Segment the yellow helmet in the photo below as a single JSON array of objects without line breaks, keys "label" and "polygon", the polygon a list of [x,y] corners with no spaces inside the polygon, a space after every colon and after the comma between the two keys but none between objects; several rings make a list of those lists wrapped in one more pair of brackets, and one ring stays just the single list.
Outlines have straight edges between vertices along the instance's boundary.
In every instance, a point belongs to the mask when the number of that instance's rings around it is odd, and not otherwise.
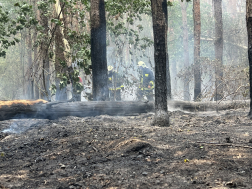
[{"label": "yellow helmet", "polygon": [[109,65],[111,66],[108,66],[108,71],[112,71],[113,70],[113,66]]},{"label": "yellow helmet", "polygon": [[139,61],[138,64],[138,66],[140,66],[144,68],[145,67],[147,67],[145,63],[143,61]]}]

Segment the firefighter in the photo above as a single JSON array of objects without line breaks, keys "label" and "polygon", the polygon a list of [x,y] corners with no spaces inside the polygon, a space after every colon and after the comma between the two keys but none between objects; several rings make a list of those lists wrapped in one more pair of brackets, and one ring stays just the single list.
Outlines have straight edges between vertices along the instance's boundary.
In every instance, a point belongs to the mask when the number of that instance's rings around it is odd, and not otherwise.
[{"label": "firefighter", "polygon": [[122,77],[115,71],[114,70],[113,66],[108,66],[108,81],[109,93],[109,97],[111,101],[121,101],[121,90],[124,90],[124,87]]},{"label": "firefighter", "polygon": [[146,65],[143,61],[139,61],[138,64],[140,75],[140,82],[137,94],[138,101],[139,99],[140,101],[144,100],[144,96],[146,96],[149,101],[153,101],[154,100],[153,97],[154,81],[155,79],[153,73]]}]

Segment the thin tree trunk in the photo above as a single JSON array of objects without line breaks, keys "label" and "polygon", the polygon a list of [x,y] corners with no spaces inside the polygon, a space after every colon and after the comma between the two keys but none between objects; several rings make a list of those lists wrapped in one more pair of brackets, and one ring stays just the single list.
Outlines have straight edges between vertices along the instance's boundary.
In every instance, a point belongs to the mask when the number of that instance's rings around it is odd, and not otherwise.
[{"label": "thin tree trunk", "polygon": [[215,50],[216,72],[216,94],[215,99],[216,101],[222,99],[223,95],[222,81],[223,73],[222,69],[223,61],[223,30],[222,11],[222,0],[213,0],[214,5],[214,9],[215,27]]},{"label": "thin tree trunk", "polygon": [[28,43],[28,50],[27,48],[28,54],[28,68],[26,76],[27,82],[27,95],[28,99],[33,99],[33,92],[32,81],[32,77],[31,77],[33,72],[32,59],[32,44],[31,29],[29,29],[28,38],[27,37]]},{"label": "thin tree trunk", "polygon": [[248,51],[249,67],[249,74],[250,90],[250,110],[249,115],[251,119],[252,115],[252,1],[250,0],[246,0],[246,16],[247,26],[248,42]]},{"label": "thin tree trunk", "polygon": [[[167,55],[166,70],[166,77],[167,91],[167,99],[170,100],[172,99],[171,86],[171,82],[170,71],[169,58],[168,53],[167,51]],[[167,25],[168,27],[168,24]]]},{"label": "thin tree trunk", "polygon": [[171,78],[173,78],[172,83],[173,83],[172,87],[173,91],[173,94],[176,94],[177,90],[177,77],[176,79],[177,75],[177,63],[175,59],[174,59],[171,67],[172,71],[171,74],[172,72]]},{"label": "thin tree trunk", "polygon": [[[33,61],[34,67],[33,79],[34,91],[34,99],[38,99],[40,98],[39,94],[40,96],[40,91],[39,86],[40,88],[39,81],[39,71],[40,61],[38,55],[38,47],[36,46],[34,46],[34,57]],[[37,0],[35,0],[33,1],[34,11],[36,15],[35,16],[36,20],[37,18],[40,22],[40,11],[38,11],[36,4]],[[34,44],[36,43],[37,37],[37,31],[35,27],[33,36],[34,40]]]},{"label": "thin tree trunk", "polygon": [[61,26],[60,30],[62,35],[62,37],[64,48],[64,54],[66,61],[68,67],[72,66],[72,61],[71,56],[67,56],[67,53],[70,53],[70,46],[68,42],[69,38],[67,34],[68,34],[68,28],[70,28],[69,16],[70,15],[66,14],[67,10],[64,2],[60,2],[59,0],[56,1],[59,2],[59,8],[57,12],[59,15],[61,12],[60,19],[63,20],[64,25],[63,29]]},{"label": "thin tree trunk", "polygon": [[64,48],[63,37],[59,26],[55,26],[57,27],[55,33],[55,72],[56,74],[55,81],[57,89],[56,92],[56,100],[58,101],[62,101],[67,100],[67,97],[66,88],[60,89],[60,81],[61,79],[57,77],[57,74],[60,74],[62,71],[62,67],[60,63],[62,61],[66,62],[66,60],[64,54]]},{"label": "thin tree trunk", "polygon": [[200,101],[201,97],[201,74],[200,53],[200,41],[201,29],[200,10],[200,0],[193,0],[193,5],[194,23],[194,101]]},{"label": "thin tree trunk", "polygon": [[[33,81],[34,87],[34,99],[39,99],[39,64],[40,62],[38,58],[38,49],[35,45],[34,50],[34,61],[33,59],[34,65]],[[34,38],[34,42],[36,42],[37,38],[37,31],[35,31],[33,35],[35,36],[33,36]]]},{"label": "thin tree trunk", "polygon": [[[50,70],[50,66],[48,52],[48,39],[46,36],[41,44],[42,61],[43,67],[42,73],[43,77],[43,82],[44,92],[43,97],[48,100],[50,100],[49,88],[50,82],[50,76],[49,72]],[[41,23],[44,28],[44,31],[43,31],[47,36],[48,32],[48,18],[45,16],[47,12],[45,11],[40,14],[41,19]],[[42,0],[46,3],[47,3],[47,0]]]},{"label": "thin tree trunk", "polygon": [[[189,55],[188,35],[187,12],[186,14],[187,7],[187,3],[188,2],[184,1],[182,2],[181,3],[182,20],[183,22],[183,39],[184,61],[184,67],[186,70],[188,66],[189,68]],[[184,100],[186,101],[190,101],[189,85],[189,81],[187,77],[185,75],[184,77]]]},{"label": "thin tree trunk", "polygon": [[105,7],[104,0],[91,0],[91,10],[90,14],[91,22],[91,59],[92,63],[93,85],[93,100],[96,101],[107,100],[109,96],[109,93],[107,83],[108,78],[107,73],[107,69],[106,48],[106,28]]},{"label": "thin tree trunk", "polygon": [[21,31],[21,35],[20,46],[20,52],[21,50],[20,55],[20,62],[22,70],[22,79],[21,77],[22,85],[22,93],[23,91],[22,98],[26,97],[25,96],[25,87],[24,72],[24,48],[25,44],[24,39],[24,31]]},{"label": "thin tree trunk", "polygon": [[154,43],[155,75],[155,117],[152,125],[169,126],[169,120],[167,104],[167,75],[166,70],[168,61],[167,44],[167,31],[168,27],[167,4],[167,0],[151,0],[152,17],[153,25]]},{"label": "thin tree trunk", "polygon": [[[55,42],[55,71],[56,75],[55,79],[56,87],[56,101],[62,101],[67,100],[67,94],[66,87],[61,89],[60,88],[60,81],[61,79],[57,77],[57,74],[59,74],[63,71],[61,70],[64,69],[60,63],[61,62],[65,62],[67,63],[64,52],[65,48],[64,39],[63,33],[64,34],[63,30],[60,25],[55,25],[56,28],[55,33],[55,38],[54,36]],[[61,6],[59,2],[58,0],[58,2],[55,6],[56,17],[59,18],[61,19],[59,20],[63,20],[63,15],[61,11]]]}]

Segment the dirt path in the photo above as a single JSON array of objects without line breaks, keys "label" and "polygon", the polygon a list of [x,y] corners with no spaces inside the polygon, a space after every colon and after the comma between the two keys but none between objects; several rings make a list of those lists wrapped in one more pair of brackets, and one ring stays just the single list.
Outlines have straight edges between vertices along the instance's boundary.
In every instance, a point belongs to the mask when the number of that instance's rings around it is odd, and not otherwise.
[{"label": "dirt path", "polygon": [[236,110],[222,111],[218,114],[214,112],[203,112],[197,114],[179,111],[170,112],[171,127],[157,127],[149,126],[154,114],[150,113],[136,116],[120,117],[102,116],[81,118],[75,117],[66,117],[54,120],[31,119],[0,121],[0,131],[7,129],[15,133],[0,133],[0,188],[11,189],[29,188],[46,189],[98,189],[102,188],[119,189],[149,189],[163,188],[167,189],[228,188],[232,187],[241,188],[252,188],[252,161],[251,157],[252,151],[252,136],[251,121],[246,116],[249,109],[240,109]]}]

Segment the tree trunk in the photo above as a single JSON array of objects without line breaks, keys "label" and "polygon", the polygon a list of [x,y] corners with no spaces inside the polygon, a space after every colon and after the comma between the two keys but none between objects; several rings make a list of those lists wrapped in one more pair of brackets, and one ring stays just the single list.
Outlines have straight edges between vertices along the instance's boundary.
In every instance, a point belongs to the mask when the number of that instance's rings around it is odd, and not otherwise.
[{"label": "tree trunk", "polygon": [[141,113],[146,113],[154,110],[154,106],[153,103],[135,102],[133,101],[129,102],[112,102],[108,101],[98,102],[92,102],[88,101],[84,102],[54,102],[48,103],[41,100],[33,101],[22,100],[16,101],[0,101],[0,121],[9,119],[30,118],[35,118],[54,119],[65,116],[76,116],[81,117],[103,115],[135,115]]},{"label": "tree trunk", "polygon": [[20,62],[22,70],[22,79],[21,77],[22,85],[22,95],[18,97],[20,97],[24,99],[25,97],[25,87],[24,70],[25,69],[24,66],[25,66],[24,63],[25,49],[24,51],[25,46],[24,35],[24,31],[19,32],[21,33],[20,48]]},{"label": "tree trunk", "polygon": [[[176,94],[177,92],[177,63],[175,59],[173,59],[173,62],[171,66],[171,71],[172,69],[171,74],[171,78],[173,78],[172,81],[172,87],[171,87],[173,90],[173,94]],[[173,98],[174,100],[174,97]]]},{"label": "tree trunk", "polygon": [[[166,79],[167,89],[167,99],[170,100],[172,99],[171,86],[171,82],[170,71],[169,58],[168,53],[167,51],[167,55],[166,70],[166,77],[167,81]],[[168,27],[168,24],[167,25]]]},{"label": "tree trunk", "polygon": [[[48,102],[40,99],[35,101],[22,100],[6,101],[0,101],[0,121],[5,120],[11,119],[32,118],[54,119],[65,116],[76,116],[81,117],[103,115],[109,115],[113,116],[118,115],[122,115],[126,116],[131,115],[137,115],[140,113],[146,113],[154,111],[154,103],[152,102],[144,103],[146,102],[137,102],[133,101],[121,102],[104,101],[96,102],[85,101],[79,102]],[[212,111],[216,109],[216,102],[196,102],[174,101],[169,101],[169,107],[194,112],[203,111]],[[240,100],[242,101],[224,101],[219,104],[219,110],[224,110],[242,108],[249,106],[249,101]]]},{"label": "tree trunk", "polygon": [[223,97],[222,76],[223,78],[222,64],[223,66],[223,30],[222,11],[222,0],[213,0],[214,5],[214,9],[215,27],[215,54],[216,66],[215,70],[216,88],[216,94],[215,99],[216,101],[222,99]]},{"label": "tree trunk", "polygon": [[[63,62],[67,62],[67,61],[64,54],[65,46],[63,39],[64,39],[63,33],[63,29],[59,25],[55,25],[56,28],[55,33],[55,72],[56,78],[55,76],[56,92],[56,101],[62,101],[67,100],[67,94],[66,87],[61,89],[60,88],[60,83],[61,79],[56,75],[58,74],[62,73],[62,69],[64,69],[60,63]],[[61,10],[61,6],[58,1],[58,3],[55,5],[56,13],[56,17],[60,19],[61,20],[63,20],[63,16]]]},{"label": "tree trunk", "polygon": [[62,101],[67,100],[67,97],[66,88],[60,89],[60,82],[61,80],[58,76],[57,78],[57,74],[60,74],[62,71],[62,67],[60,63],[62,61],[66,62],[66,60],[64,54],[64,47],[63,38],[62,34],[60,30],[60,26],[55,26],[57,27],[55,33],[55,71],[56,75],[55,80],[56,88],[56,101]]},{"label": "tree trunk", "polygon": [[61,26],[60,30],[63,38],[64,50],[64,54],[66,61],[68,67],[72,66],[72,60],[71,56],[67,56],[67,53],[70,53],[70,46],[68,42],[69,38],[68,40],[68,28],[70,28],[69,19],[70,14],[66,14],[67,10],[67,8],[66,3],[62,2],[59,0],[55,1],[58,2],[59,6],[57,7],[59,8],[57,12],[59,15],[60,11],[62,12],[59,19],[63,20],[64,25],[63,29]]},{"label": "tree trunk", "polygon": [[246,0],[246,16],[247,26],[248,42],[248,51],[249,67],[249,74],[250,90],[250,110],[249,115],[251,119],[252,117],[252,1],[250,0]]},{"label": "tree trunk", "polygon": [[[40,62],[38,58],[38,49],[35,45],[34,50],[34,61],[33,59],[34,65],[33,81],[34,89],[34,99],[39,99],[39,68]],[[33,35],[34,35],[34,42],[36,42],[37,38],[37,32],[36,29]]]},{"label": "tree trunk", "polygon": [[[187,3],[188,2],[185,1],[181,2],[182,22],[183,20],[183,39],[184,61],[184,67],[186,70],[188,66],[189,68],[189,56],[188,34],[187,17],[187,11],[186,13],[187,7]],[[189,83],[187,76],[184,76],[184,100],[186,101],[190,101]]]},{"label": "tree trunk", "polygon": [[155,75],[155,117],[153,123],[153,125],[165,126],[169,126],[169,120],[167,104],[167,75],[166,70],[168,61],[167,44],[167,31],[168,27],[167,4],[167,0],[151,0],[152,17],[153,25],[154,43]]},{"label": "tree trunk", "polygon": [[[39,71],[40,61],[38,57],[38,49],[36,45],[34,48],[34,61],[33,59],[34,65],[33,81],[34,89],[34,99],[39,99],[40,90],[39,87]],[[35,16],[36,19],[39,19],[40,12],[38,10],[36,6],[36,0],[34,0],[33,4],[34,8]],[[38,30],[34,29],[34,33],[33,35],[34,39],[34,43],[36,43],[37,37],[37,31]]]},{"label": "tree trunk", "polygon": [[200,41],[201,29],[200,10],[200,0],[193,0],[193,4],[194,22],[194,101],[200,101],[201,97],[201,74],[200,53]]},{"label": "tree trunk", "polygon": [[28,50],[27,48],[28,54],[28,69],[26,74],[27,90],[27,95],[28,99],[32,99],[34,98],[33,94],[32,79],[33,68],[32,61],[32,44],[31,29],[29,29],[27,40],[28,40]]},{"label": "tree trunk", "polygon": [[93,99],[94,101],[98,101],[107,100],[109,96],[109,92],[107,84],[108,77],[107,74],[107,69],[106,48],[106,28],[105,7],[104,0],[91,0],[91,10],[90,14],[91,22],[91,59],[92,63],[93,91]]},{"label": "tree trunk", "polygon": [[[43,76],[43,85],[44,89],[43,98],[50,100],[49,88],[50,82],[50,76],[49,72],[50,70],[50,66],[48,52],[49,47],[48,46],[48,37],[44,37],[43,41],[41,44],[41,48],[42,60],[43,68],[42,72]],[[44,28],[44,31],[43,31],[46,35],[47,36],[48,32],[48,19],[45,15],[47,14],[47,11],[43,11],[45,12],[41,12],[40,16],[41,18],[41,24]],[[47,0],[44,0],[42,1],[47,2]]]}]

